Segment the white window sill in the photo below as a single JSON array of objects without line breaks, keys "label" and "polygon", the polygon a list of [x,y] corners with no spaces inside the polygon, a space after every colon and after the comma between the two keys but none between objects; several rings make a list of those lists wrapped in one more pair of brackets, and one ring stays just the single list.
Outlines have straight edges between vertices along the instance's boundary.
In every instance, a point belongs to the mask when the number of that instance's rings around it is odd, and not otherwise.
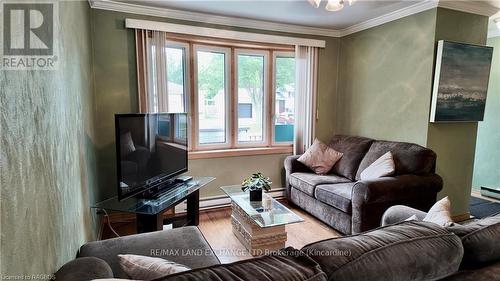
[{"label": "white window sill", "polygon": [[265,147],[259,148],[246,148],[224,149],[217,150],[197,151],[192,151],[188,153],[188,159],[195,159],[218,158],[231,157],[248,156],[259,155],[280,154],[293,153],[293,146],[286,146]]}]

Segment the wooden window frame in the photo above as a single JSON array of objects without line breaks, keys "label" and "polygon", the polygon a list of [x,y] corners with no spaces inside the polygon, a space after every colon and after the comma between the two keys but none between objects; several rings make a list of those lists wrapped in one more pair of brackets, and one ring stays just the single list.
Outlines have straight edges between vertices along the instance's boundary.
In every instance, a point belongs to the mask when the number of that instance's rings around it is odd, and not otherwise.
[{"label": "wooden window frame", "polygon": [[[234,50],[234,70],[235,76],[233,82],[236,85],[233,93],[234,99],[233,107],[235,112],[233,118],[235,125],[234,132],[233,130],[234,137],[233,144],[234,142],[233,148],[265,147],[269,147],[270,143],[269,132],[270,121],[268,112],[270,107],[269,100],[269,96],[270,94],[268,85],[272,82],[269,79],[269,51],[265,50],[261,50],[241,49],[239,48]],[[264,60],[263,71],[263,110],[262,114],[263,122],[262,135],[263,133],[262,141],[250,142],[242,142],[238,140],[239,124],[238,99],[239,95],[238,91],[239,87],[238,82],[238,55],[258,56],[262,56]]]},{"label": "wooden window frame", "polygon": [[[204,150],[231,149],[231,138],[232,140],[231,131],[227,128],[232,128],[233,119],[226,113],[231,111],[231,105],[230,107],[232,92],[231,88],[232,82],[231,74],[233,68],[231,62],[231,48],[198,44],[193,44],[193,74],[194,86],[193,91],[190,96],[193,98],[193,108],[191,109],[192,121],[191,125],[193,128],[193,132],[192,151]],[[225,111],[226,112],[225,119],[225,143],[201,144],[199,141],[199,101],[197,80],[198,66],[197,64],[198,60],[197,51],[218,53],[225,55],[224,64],[225,64],[224,75],[225,91],[224,95]]]},{"label": "wooden window frame", "polygon": [[[280,154],[287,154],[293,152],[293,142],[275,142],[275,100],[276,92],[275,85],[276,71],[275,73],[276,57],[295,57],[294,46],[273,44],[261,44],[236,40],[220,40],[215,38],[195,36],[187,36],[170,33],[166,33],[167,47],[184,48],[184,54],[185,72],[184,77],[185,103],[184,107],[188,115],[188,123],[191,127],[188,131],[188,141],[189,159],[194,159],[228,157],[257,155]],[[199,122],[197,72],[197,51],[205,51],[225,54],[225,102],[226,142],[219,144],[199,144]],[[237,59],[239,54],[264,56],[264,103],[263,142],[238,142],[237,136],[238,124],[238,108]]]},{"label": "wooden window frame", "polygon": [[272,68],[271,90],[272,108],[270,113],[272,117],[271,124],[271,146],[293,146],[293,141],[287,142],[275,142],[275,125],[276,114],[275,110],[276,94],[276,60],[278,57],[282,57],[295,58],[295,52],[285,51],[276,51],[272,53],[272,61],[273,70]]},{"label": "wooden window frame", "polygon": [[[183,68],[184,72],[183,76],[184,82],[184,106],[185,112],[190,112],[190,98],[191,94],[190,75],[190,70],[191,66],[189,61],[190,51],[191,46],[189,43],[169,40],[167,38],[166,43],[166,47],[169,48],[184,49],[183,64]],[[167,95],[168,93],[168,83],[167,85]]]}]

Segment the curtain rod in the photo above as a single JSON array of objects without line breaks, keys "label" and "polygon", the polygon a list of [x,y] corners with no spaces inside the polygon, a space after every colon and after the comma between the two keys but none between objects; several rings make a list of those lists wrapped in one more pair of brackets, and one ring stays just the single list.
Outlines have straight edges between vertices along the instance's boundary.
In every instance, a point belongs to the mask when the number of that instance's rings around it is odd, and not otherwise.
[{"label": "curtain rod", "polygon": [[169,32],[193,35],[220,38],[226,39],[243,40],[245,41],[278,44],[295,45],[325,48],[326,44],[325,40],[321,40],[306,38],[294,37],[275,35],[248,32],[236,31],[212,28],[187,25],[169,23],[144,20],[132,19],[127,18],[125,21],[126,28],[151,30],[158,31]]}]

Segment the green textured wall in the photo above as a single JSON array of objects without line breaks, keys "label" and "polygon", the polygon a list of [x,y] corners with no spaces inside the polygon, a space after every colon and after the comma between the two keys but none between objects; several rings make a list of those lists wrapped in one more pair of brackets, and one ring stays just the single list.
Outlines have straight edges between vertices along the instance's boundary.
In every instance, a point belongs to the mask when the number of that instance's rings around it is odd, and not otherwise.
[{"label": "green textured wall", "polygon": [[500,122],[499,124],[500,116],[500,36],[493,38],[488,38],[487,45],[494,47],[493,60],[491,72],[484,121],[479,123],[478,128],[476,150],[473,179],[473,188],[479,188],[482,186],[500,188]]},{"label": "green textured wall", "polygon": [[487,17],[470,14],[441,8],[437,8],[391,22],[341,38],[339,77],[339,86],[337,118],[337,128],[340,133],[365,136],[373,138],[413,142],[432,148],[438,154],[437,173],[444,178],[444,190],[438,195],[442,197],[448,195],[452,203],[452,214],[457,215],[467,213],[471,187],[477,123],[432,124],[428,123],[432,88],[435,56],[437,40],[441,39],[476,44],[485,44],[487,30]]},{"label": "green textured wall", "polygon": [[92,142],[93,136],[92,92],[90,26],[90,9],[87,2],[59,2],[59,36],[55,38],[59,49],[58,57],[59,69],[55,71],[0,71],[0,107],[1,137],[0,156],[2,160],[1,179],[1,276],[25,274],[52,274],[64,263],[74,258],[80,245],[92,238],[91,221],[89,207],[95,185],[95,162]]},{"label": "green textured wall", "polygon": [[383,139],[414,142],[425,146],[432,78],[434,43],[433,39],[435,28],[436,9],[434,9],[388,23],[341,38],[339,77],[339,92],[337,116],[337,127],[339,133]]},{"label": "green textured wall", "polygon": [[[137,100],[136,68],[135,55],[135,40],[133,30],[125,28],[124,23],[125,18],[132,18],[221,28],[234,30],[286,35],[290,34],[223,26],[209,25],[200,23],[106,11],[92,9],[92,29],[95,77],[96,113],[96,135],[98,155],[99,189],[98,199],[104,199],[116,193],[114,137],[114,123],[113,114],[118,113],[138,112]],[[217,181],[213,183],[202,191],[202,196],[220,195],[219,186],[231,184],[239,184],[242,178],[254,171],[259,170],[272,178],[275,187],[280,187],[284,185],[281,181],[281,173],[284,155],[253,156],[232,158],[221,158],[198,160],[190,160],[189,165],[189,173],[197,175],[209,175],[217,177]],[[317,137],[325,141],[331,137],[335,129],[335,123],[337,64],[339,39],[326,37],[315,37],[313,38],[326,40],[327,48],[319,50],[318,89],[318,117],[316,132]],[[292,35],[301,37],[306,35]]]},{"label": "green textured wall", "polygon": [[[469,123],[430,123],[428,127],[427,138],[427,146],[435,151],[438,156],[436,172],[444,179],[444,187],[439,197],[449,196],[452,206],[452,214],[457,215],[469,213],[469,203],[472,181],[474,158],[476,144],[477,122],[471,122]],[[443,40],[482,45],[486,44],[488,21],[488,17],[439,8],[437,15],[435,41]]]}]

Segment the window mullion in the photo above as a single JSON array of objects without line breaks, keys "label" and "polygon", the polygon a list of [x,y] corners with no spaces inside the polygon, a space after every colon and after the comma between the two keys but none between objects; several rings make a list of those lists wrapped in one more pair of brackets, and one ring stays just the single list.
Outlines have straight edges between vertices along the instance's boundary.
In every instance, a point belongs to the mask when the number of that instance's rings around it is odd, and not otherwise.
[{"label": "window mullion", "polygon": [[267,146],[272,146],[273,142],[274,120],[273,116],[274,108],[274,98],[275,94],[274,85],[275,84],[274,79],[274,71],[275,67],[274,62],[275,64],[274,57],[274,51],[270,49],[267,61],[268,59],[268,63],[267,84],[267,94],[267,99],[268,101],[266,125],[267,130],[266,139]]},{"label": "window mullion", "polygon": [[190,84],[189,91],[189,106],[188,110],[190,118],[189,122],[191,130],[190,132],[191,136],[189,139],[191,147],[190,145],[191,150],[197,150],[198,136],[197,132],[198,122],[197,117],[198,119],[197,112],[198,112],[197,108],[195,90],[196,89],[195,84],[196,83],[195,78],[195,52],[193,43],[189,43],[189,53],[188,58],[189,68],[189,86]]},{"label": "window mullion", "polygon": [[229,90],[230,128],[229,127],[230,132],[229,137],[230,135],[230,147],[235,148],[237,143],[236,139],[238,134],[237,133],[238,126],[237,119],[237,112],[236,108],[238,103],[237,94],[237,90],[238,84],[236,80],[236,55],[235,48],[231,46],[230,55],[230,73],[229,78],[231,82],[231,86]]}]

